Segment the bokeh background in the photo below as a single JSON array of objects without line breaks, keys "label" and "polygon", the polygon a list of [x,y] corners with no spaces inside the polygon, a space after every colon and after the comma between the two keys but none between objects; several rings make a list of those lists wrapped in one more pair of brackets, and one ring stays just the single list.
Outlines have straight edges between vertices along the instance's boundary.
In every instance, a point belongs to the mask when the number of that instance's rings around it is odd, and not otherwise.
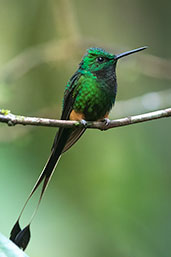
[{"label": "bokeh background", "polygon": [[[118,82],[119,86],[116,105],[111,114],[112,119],[169,107],[171,102],[171,35],[170,31],[171,19],[170,12],[171,4],[169,0],[158,1],[140,0],[101,0],[87,1],[69,0],[0,0],[0,108],[8,109],[16,114],[54,118],[59,118],[64,88],[67,81],[75,71],[85,50],[90,46],[96,46],[103,47],[113,53],[117,53],[146,45],[150,46],[147,50],[119,61],[117,69]],[[32,239],[26,251],[30,257],[46,256],[55,257],[162,257],[171,256],[171,133],[171,119],[168,118],[120,128],[113,129],[103,132],[96,130],[88,130],[78,143],[62,157],[37,214],[32,226]],[[48,157],[56,130],[57,129],[26,126],[7,127],[4,123],[0,125],[0,230],[4,235],[8,236],[25,200],[39,175]],[[25,226],[38,199],[38,193],[25,211],[21,224]]]}]

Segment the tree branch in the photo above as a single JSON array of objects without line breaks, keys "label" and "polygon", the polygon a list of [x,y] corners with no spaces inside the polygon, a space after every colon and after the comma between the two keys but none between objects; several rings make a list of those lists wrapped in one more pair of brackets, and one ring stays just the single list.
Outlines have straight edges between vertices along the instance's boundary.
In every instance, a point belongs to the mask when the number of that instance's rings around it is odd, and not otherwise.
[{"label": "tree branch", "polygon": [[[18,124],[25,125],[39,126],[52,127],[66,127],[70,128],[77,127],[84,127],[84,125],[77,121],[59,120],[43,118],[30,117],[15,115],[6,110],[1,110],[0,108],[0,122],[7,123],[9,126],[13,126]],[[160,110],[143,114],[132,116],[114,120],[110,120],[108,124],[106,124],[103,122],[87,122],[86,127],[87,128],[92,128],[96,129],[105,130],[116,127],[124,126],[152,120],[171,116],[171,108],[167,108],[167,109]]]}]

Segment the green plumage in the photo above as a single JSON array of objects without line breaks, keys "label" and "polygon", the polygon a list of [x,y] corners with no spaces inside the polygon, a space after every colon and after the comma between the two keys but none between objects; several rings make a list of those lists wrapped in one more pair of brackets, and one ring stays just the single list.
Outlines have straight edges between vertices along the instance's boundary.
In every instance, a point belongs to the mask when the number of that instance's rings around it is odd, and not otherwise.
[{"label": "green plumage", "polygon": [[114,96],[115,98],[114,92],[110,92],[113,94],[109,94],[111,93],[102,89],[105,88],[105,84],[103,80],[98,82],[97,77],[96,77],[90,73],[91,74],[85,74],[80,77],[77,87],[73,93],[73,97],[75,97],[75,102],[74,100],[73,108],[76,112],[80,112],[84,114],[86,120],[97,120],[101,118],[101,119],[105,116],[106,112],[110,110],[114,101]]},{"label": "green plumage", "polygon": [[[116,62],[113,55],[108,53],[102,49],[96,48],[90,48],[87,53],[83,58],[77,71],[73,77],[76,78],[73,83],[73,78],[69,81],[66,87],[65,94],[66,95],[70,94],[71,102],[73,101],[73,108],[76,112],[80,112],[84,114],[85,120],[93,121],[94,120],[103,119],[106,113],[110,111],[114,103],[116,95],[116,90],[117,86],[116,81],[115,68]],[[100,57],[102,59],[97,59]]]},{"label": "green plumage", "polygon": [[[86,121],[94,121],[105,118],[106,114],[110,111],[115,101],[117,86],[115,71],[117,60],[125,56],[145,49],[147,47],[144,47],[123,53],[119,55],[113,55],[100,48],[92,48],[88,49],[87,53],[83,58],[76,73],[71,78],[67,84],[64,95],[63,105],[63,109],[61,117],[62,120],[69,120],[72,112],[82,114]],[[42,172],[28,198],[20,214],[18,219],[11,232],[10,239],[21,248],[24,250],[27,246],[30,239],[30,226],[32,219],[24,229],[20,229],[19,220],[24,209],[28,201],[37,189],[43,180],[43,184],[40,197],[37,208],[33,215],[34,216],[36,212],[46,188],[58,161],[62,153],[68,150],[81,136],[85,132],[86,128],[60,128],[55,138],[51,152],[51,154]]]}]

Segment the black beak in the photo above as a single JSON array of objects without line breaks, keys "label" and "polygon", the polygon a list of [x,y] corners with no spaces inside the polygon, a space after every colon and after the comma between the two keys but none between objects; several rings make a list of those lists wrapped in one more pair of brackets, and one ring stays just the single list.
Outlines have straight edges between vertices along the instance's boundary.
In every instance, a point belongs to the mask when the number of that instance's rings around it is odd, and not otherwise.
[{"label": "black beak", "polygon": [[141,51],[149,47],[145,46],[143,47],[141,47],[133,50],[127,51],[123,53],[116,55],[115,55],[114,59],[117,60],[128,55]]}]

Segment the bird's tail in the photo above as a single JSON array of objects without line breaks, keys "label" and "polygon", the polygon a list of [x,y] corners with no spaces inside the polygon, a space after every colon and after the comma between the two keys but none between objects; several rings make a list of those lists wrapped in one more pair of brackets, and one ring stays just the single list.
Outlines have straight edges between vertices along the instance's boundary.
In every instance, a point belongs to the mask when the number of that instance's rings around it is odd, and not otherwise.
[{"label": "bird's tail", "polygon": [[[29,242],[30,238],[30,225],[37,211],[40,204],[42,198],[50,180],[52,176],[56,166],[60,158],[62,152],[70,135],[72,131],[71,129],[65,128],[61,128],[58,133],[58,135],[60,135],[57,139],[57,143],[53,146],[51,154],[45,166],[36,183],[33,188],[24,205],[16,222],[11,231],[10,236],[10,240],[11,240],[17,245],[24,250],[27,246]],[[20,228],[19,221],[26,206],[28,202],[33,195],[34,193],[42,182],[44,182],[43,183],[38,203],[29,222],[27,226],[23,229]]]}]

